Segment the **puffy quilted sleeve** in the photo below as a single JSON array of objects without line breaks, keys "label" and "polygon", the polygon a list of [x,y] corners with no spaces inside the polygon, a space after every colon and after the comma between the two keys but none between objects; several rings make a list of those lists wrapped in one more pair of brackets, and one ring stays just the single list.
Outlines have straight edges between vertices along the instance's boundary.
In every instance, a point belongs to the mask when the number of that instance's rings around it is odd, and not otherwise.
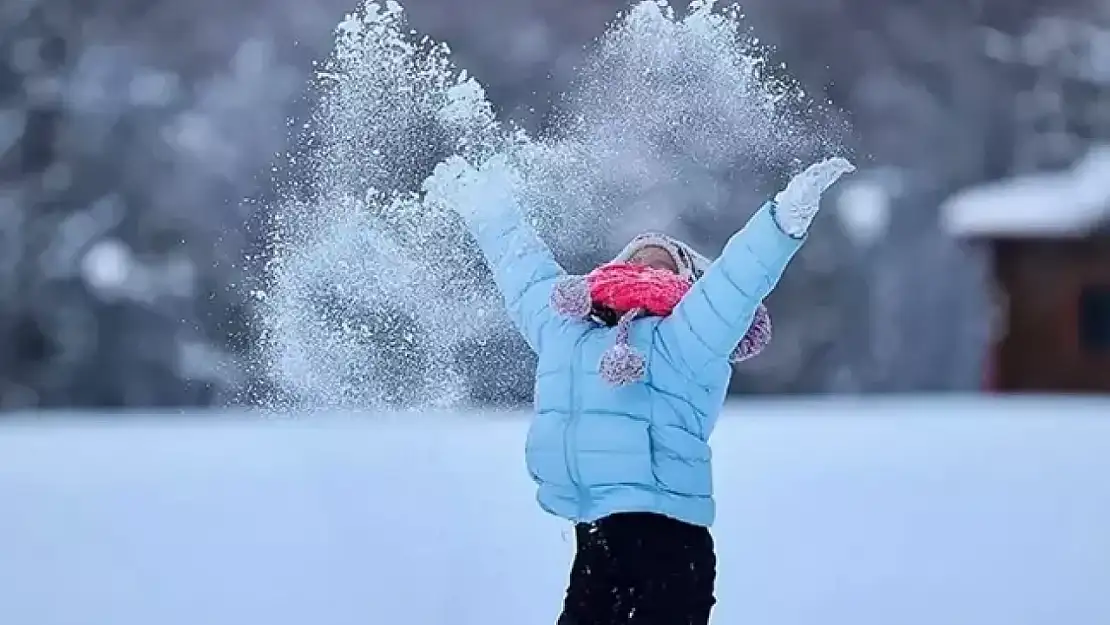
[{"label": "puffy quilted sleeve", "polygon": [[543,338],[563,321],[550,307],[550,295],[555,283],[565,272],[525,218],[514,201],[503,195],[481,211],[460,213],[478,244],[493,274],[494,279],[504,299],[510,319],[522,334],[532,349],[538,353],[542,348]]},{"label": "puffy quilted sleeve", "polygon": [[489,159],[476,168],[461,156],[453,156],[436,166],[432,176],[424,181],[425,200],[448,206],[459,215],[477,242],[504,299],[509,317],[535,352],[541,352],[544,337],[553,329],[566,324],[550,307],[550,296],[555,283],[565,272],[556,261],[552,253],[524,217],[517,199],[521,182],[519,173],[503,154]]},{"label": "puffy quilted sleeve", "polygon": [[719,257],[686,295],[672,313],[659,327],[663,339],[671,350],[677,353],[694,376],[708,365],[718,362],[725,363],[752,323],[758,307],[776,286],[786,267],[806,239],[786,235],[776,222],[774,202],[768,202],[761,207],[743,228],[732,236]]}]

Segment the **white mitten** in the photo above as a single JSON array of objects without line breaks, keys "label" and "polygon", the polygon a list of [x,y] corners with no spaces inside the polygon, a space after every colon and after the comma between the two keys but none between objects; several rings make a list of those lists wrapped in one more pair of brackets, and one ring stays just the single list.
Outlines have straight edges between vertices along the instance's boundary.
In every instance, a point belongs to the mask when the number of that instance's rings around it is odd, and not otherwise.
[{"label": "white mitten", "polygon": [[795,238],[802,238],[808,230],[819,208],[821,195],[843,175],[855,171],[855,167],[846,159],[841,157],[835,157],[810,165],[807,169],[790,180],[786,187],[775,196],[775,218],[783,232]]},{"label": "white mitten", "polygon": [[460,156],[451,156],[435,167],[432,176],[425,180],[423,187],[427,200],[447,205],[465,218],[479,217],[483,212],[494,211],[511,205],[519,182],[519,175],[503,155],[493,157],[476,167]]}]

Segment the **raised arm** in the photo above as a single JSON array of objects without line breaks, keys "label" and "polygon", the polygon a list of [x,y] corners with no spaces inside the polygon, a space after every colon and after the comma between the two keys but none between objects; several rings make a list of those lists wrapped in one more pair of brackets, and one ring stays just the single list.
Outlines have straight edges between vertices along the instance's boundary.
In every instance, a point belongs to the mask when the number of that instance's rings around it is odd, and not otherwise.
[{"label": "raised arm", "polygon": [[535,352],[540,351],[544,337],[564,321],[550,310],[550,294],[554,284],[565,272],[556,261],[552,253],[525,219],[517,204],[516,191],[519,179],[511,165],[502,158],[490,159],[476,169],[460,157],[452,157],[437,167],[424,186],[427,199],[448,205],[460,215],[479,245],[505,302],[509,317]]},{"label": "raised arm", "polygon": [[835,158],[814,165],[793,179],[774,200],[763,205],[740,231],[731,237],[721,255],[683,298],[670,316],[659,325],[665,341],[672,344],[694,376],[713,363],[725,364],[751,325],[758,307],[777,285],[788,264],[803,244],[809,227],[817,211],[821,194],[843,174],[855,170],[847,160]]},{"label": "raised arm", "polygon": [[730,238],[721,255],[694,285],[667,319],[659,325],[665,341],[675,346],[689,369],[697,373],[713,362],[725,363],[752,323],[757,308],[776,286],[787,265],[805,239],[792,237],[783,232],[775,221],[775,203],[769,202],[760,208],[744,227]]}]

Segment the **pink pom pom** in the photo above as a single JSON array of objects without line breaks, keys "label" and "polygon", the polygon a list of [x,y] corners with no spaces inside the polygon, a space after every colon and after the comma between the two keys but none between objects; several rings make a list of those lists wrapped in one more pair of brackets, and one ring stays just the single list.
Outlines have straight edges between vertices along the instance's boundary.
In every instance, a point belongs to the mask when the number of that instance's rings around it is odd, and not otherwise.
[{"label": "pink pom pom", "polygon": [[637,350],[625,343],[617,343],[604,352],[600,361],[599,374],[606,382],[614,386],[622,386],[638,382],[644,378],[646,371],[645,359]]},{"label": "pink pom pom", "polygon": [[756,311],[751,325],[742,339],[733,352],[730,359],[734,363],[743,362],[756,356],[763,351],[770,342],[772,337],[772,326],[768,310],[761,303]]},{"label": "pink pom pom", "polygon": [[560,314],[577,319],[583,319],[591,315],[592,305],[587,280],[582,276],[566,276],[559,279],[553,287],[550,298],[552,308]]}]

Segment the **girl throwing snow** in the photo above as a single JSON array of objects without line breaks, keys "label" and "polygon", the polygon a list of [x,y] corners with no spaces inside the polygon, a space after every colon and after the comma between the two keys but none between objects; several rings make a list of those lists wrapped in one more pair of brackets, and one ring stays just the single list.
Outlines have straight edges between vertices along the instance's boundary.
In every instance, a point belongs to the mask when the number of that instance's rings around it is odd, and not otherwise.
[{"label": "girl throwing snow", "polygon": [[617,258],[584,276],[568,276],[519,211],[513,193],[521,181],[508,161],[498,156],[475,166],[455,156],[438,166],[425,188],[429,199],[452,206],[469,226],[491,268],[512,320],[539,358],[535,384],[535,414],[526,441],[526,465],[538,487],[538,502],[544,510],[575,523],[577,548],[559,625],[707,625],[713,604],[716,560],[710,529],[715,515],[709,441],[724,401],[733,363],[756,355],[770,339],[770,320],[762,304],[803,242],[824,191],[855,167],[838,157],[812,165],[757,211],[744,228],[732,236],[719,259],[711,263],[680,240],[650,233],[635,237]]}]

